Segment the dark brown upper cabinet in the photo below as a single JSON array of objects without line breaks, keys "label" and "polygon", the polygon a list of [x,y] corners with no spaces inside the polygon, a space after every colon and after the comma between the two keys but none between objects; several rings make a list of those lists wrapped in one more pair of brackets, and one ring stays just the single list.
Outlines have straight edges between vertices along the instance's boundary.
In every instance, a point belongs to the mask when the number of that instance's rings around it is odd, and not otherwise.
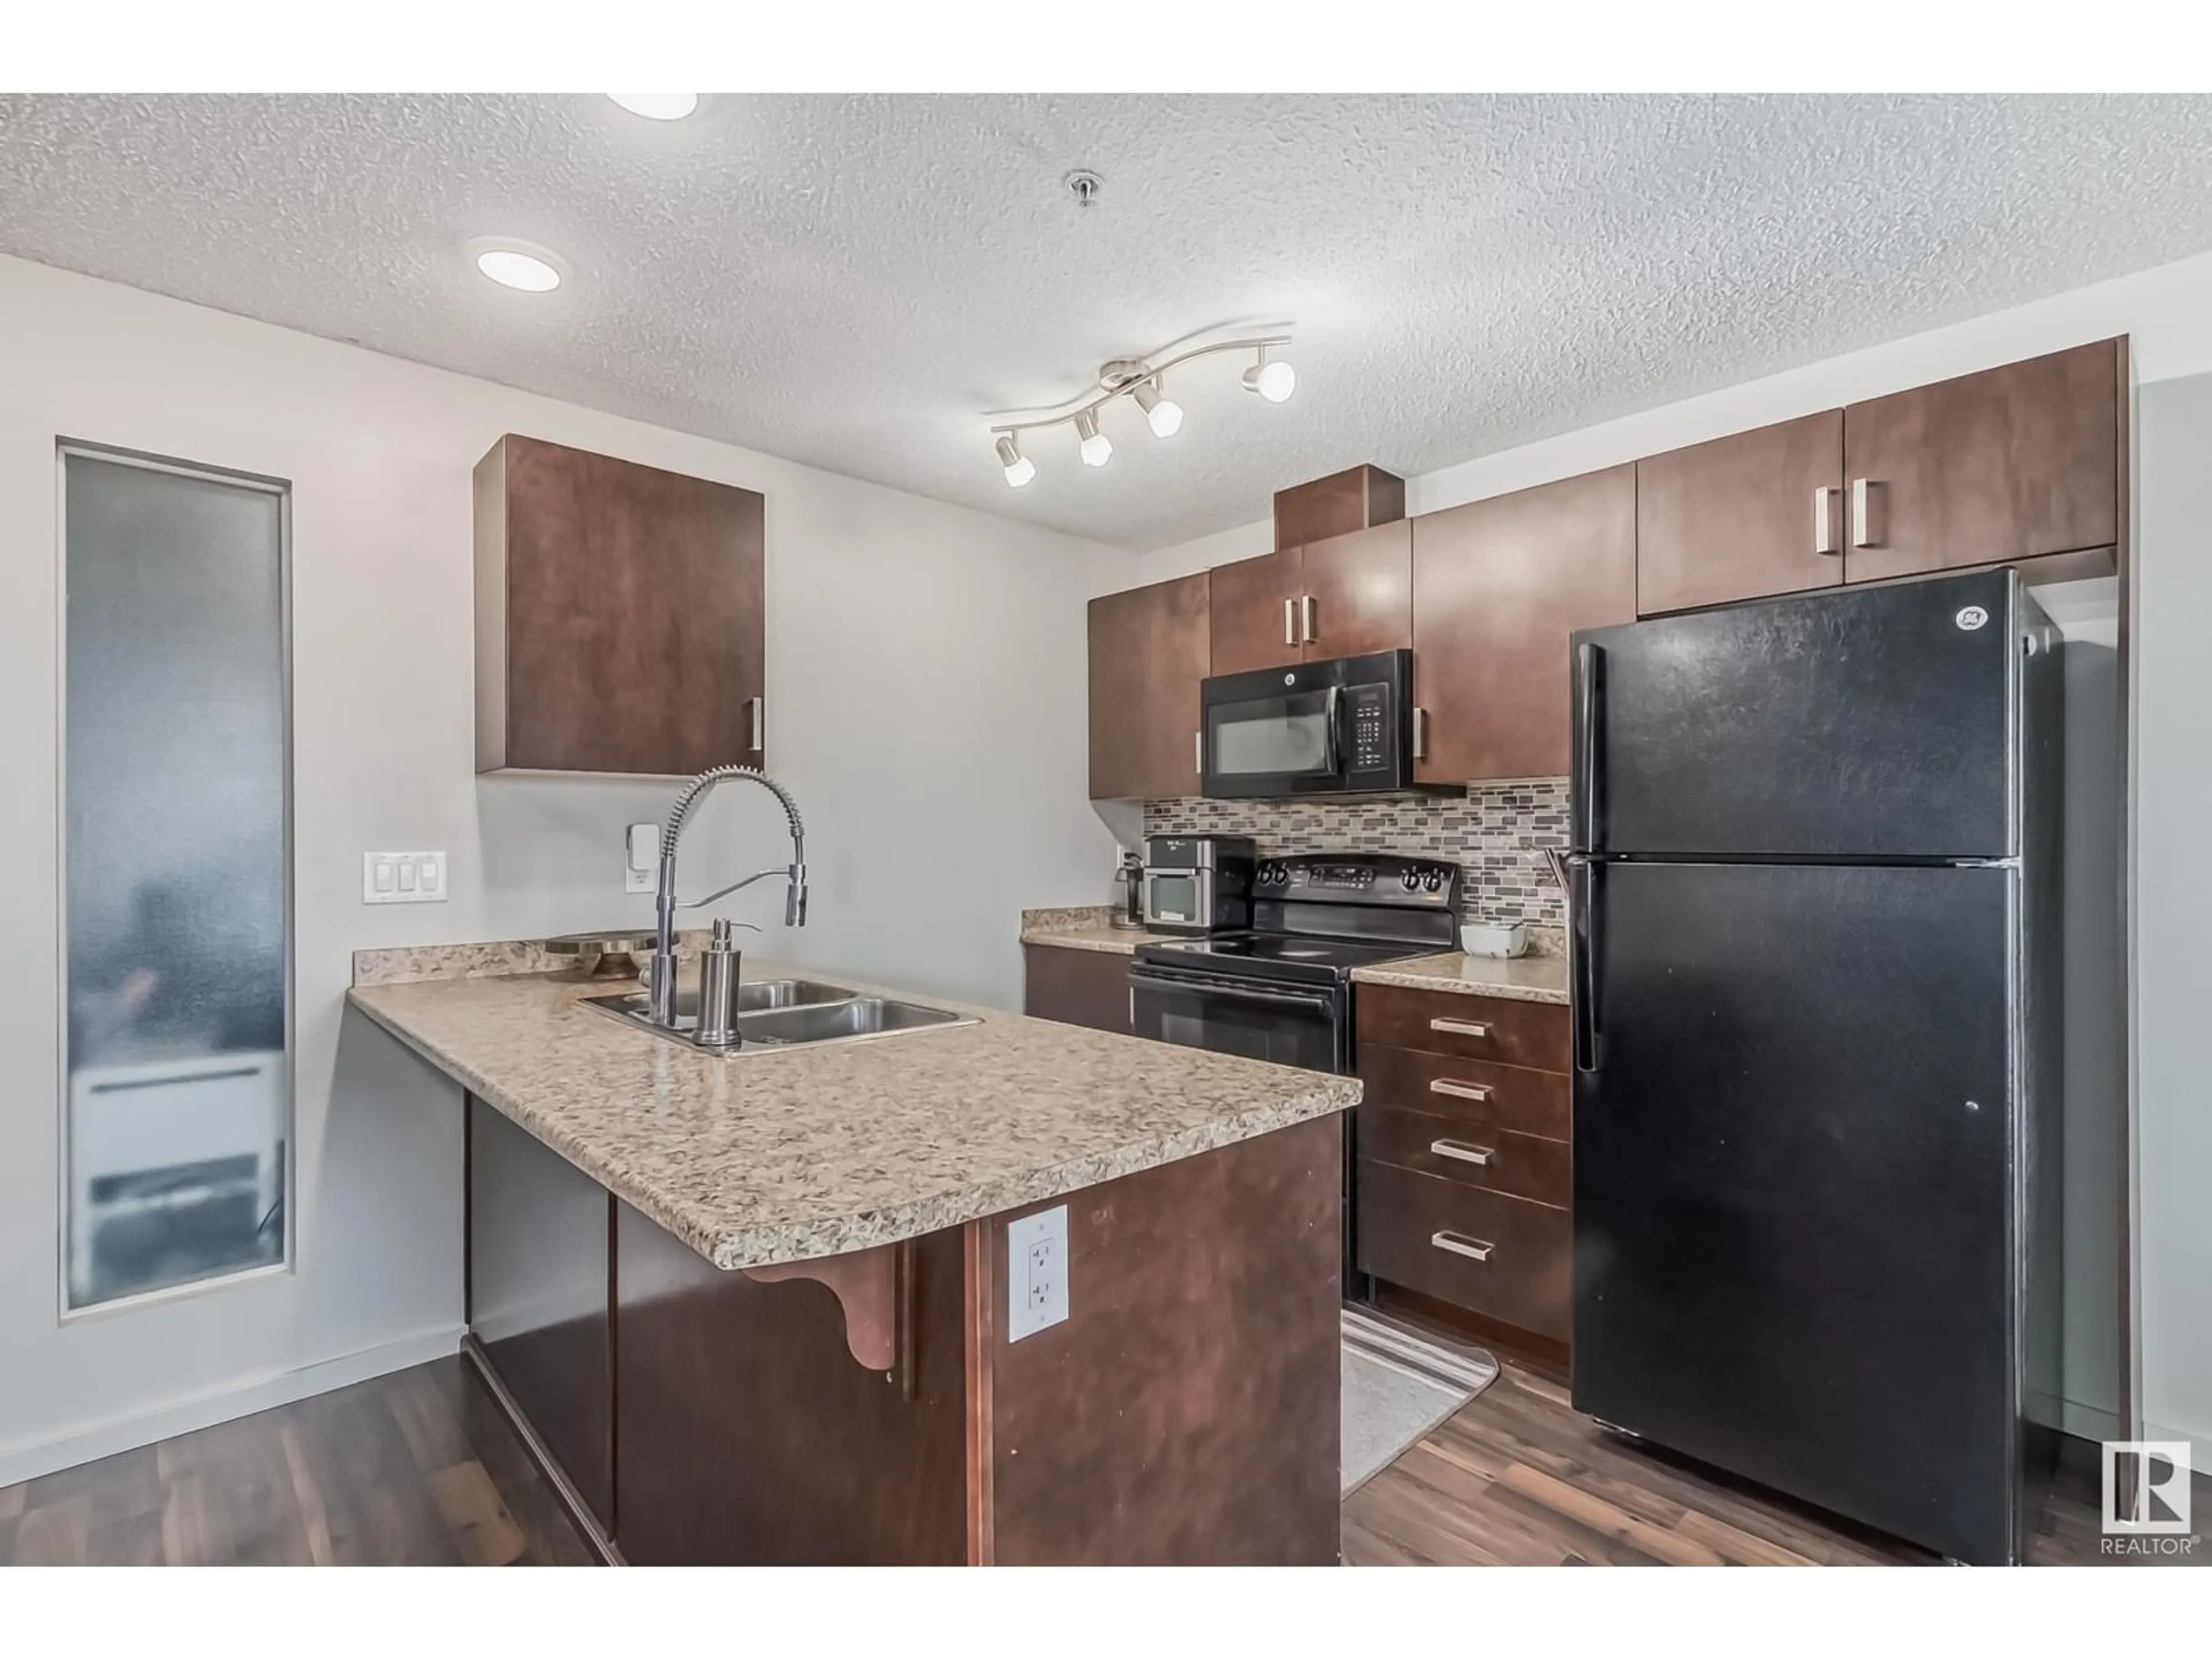
[{"label": "dark brown upper cabinet", "polygon": [[1414,692],[1425,729],[1417,766],[1421,781],[1443,783],[1564,775],[1569,768],[1569,635],[1577,629],[1632,620],[1636,610],[1636,469],[1626,465],[1413,520]]},{"label": "dark brown upper cabinet", "polygon": [[1228,674],[1293,663],[1302,659],[1299,605],[1302,565],[1300,549],[1293,548],[1217,567],[1210,572],[1210,673]]},{"label": "dark brown upper cabinet", "polygon": [[1194,796],[1200,787],[1197,757],[1200,683],[1209,672],[1209,577],[1202,573],[1092,599],[1088,611],[1090,796],[1093,799],[1154,799]]},{"label": "dark brown upper cabinet", "polygon": [[1411,646],[1413,640],[1412,591],[1413,523],[1403,519],[1305,544],[1300,550],[1301,567],[1297,620],[1303,653],[1310,659],[1357,655]]},{"label": "dark brown upper cabinet", "polygon": [[1412,521],[1401,520],[1213,568],[1212,572],[1211,673],[1224,674],[1406,647],[1412,643]]},{"label": "dark brown upper cabinet", "polygon": [[2124,337],[2066,350],[1848,407],[1844,412],[1847,580],[1860,581],[2111,547],[2120,541],[2128,374]]},{"label": "dark brown upper cabinet", "polygon": [[1636,463],[1636,555],[1638,611],[1648,615],[1838,585],[1844,580],[1844,413],[1832,410],[1651,457]]},{"label": "dark brown upper cabinet", "polygon": [[1279,551],[1404,519],[1404,479],[1370,465],[1364,465],[1277,492],[1273,499],[1276,549]]},{"label": "dark brown upper cabinet", "polygon": [[515,769],[686,775],[718,764],[764,762],[763,497],[757,493],[511,434],[497,442],[475,468],[477,771]]}]

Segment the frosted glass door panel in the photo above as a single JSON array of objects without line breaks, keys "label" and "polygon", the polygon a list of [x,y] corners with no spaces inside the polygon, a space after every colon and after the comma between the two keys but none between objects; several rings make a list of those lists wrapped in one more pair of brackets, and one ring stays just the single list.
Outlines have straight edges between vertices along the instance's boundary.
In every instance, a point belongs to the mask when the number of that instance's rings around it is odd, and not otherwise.
[{"label": "frosted glass door panel", "polygon": [[284,501],[276,489],[72,453],[65,457],[66,671],[64,785],[68,1019],[67,1271],[70,1305],[79,1307],[284,1261],[289,1121]]}]

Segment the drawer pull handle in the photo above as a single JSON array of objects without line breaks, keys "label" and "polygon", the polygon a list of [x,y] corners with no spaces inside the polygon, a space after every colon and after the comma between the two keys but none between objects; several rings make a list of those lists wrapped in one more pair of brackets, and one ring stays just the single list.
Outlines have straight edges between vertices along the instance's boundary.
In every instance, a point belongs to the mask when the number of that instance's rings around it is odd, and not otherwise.
[{"label": "drawer pull handle", "polygon": [[1466,1257],[1480,1262],[1486,1262],[1494,1247],[1489,1243],[1470,1239],[1447,1231],[1438,1231],[1431,1235],[1430,1242],[1434,1248]]},{"label": "drawer pull handle", "polygon": [[1481,1103],[1488,1101],[1492,1093],[1491,1086],[1459,1082],[1454,1079],[1439,1078],[1431,1080],[1429,1085],[1430,1091],[1433,1093]]},{"label": "drawer pull handle", "polygon": [[1431,1143],[1430,1151],[1436,1155],[1478,1165],[1487,1165],[1495,1149],[1480,1148],[1449,1139],[1439,1139]]},{"label": "drawer pull handle", "polygon": [[1439,1017],[1430,1019],[1429,1025],[1432,1031],[1480,1039],[1488,1038],[1491,1028],[1486,1024]]}]

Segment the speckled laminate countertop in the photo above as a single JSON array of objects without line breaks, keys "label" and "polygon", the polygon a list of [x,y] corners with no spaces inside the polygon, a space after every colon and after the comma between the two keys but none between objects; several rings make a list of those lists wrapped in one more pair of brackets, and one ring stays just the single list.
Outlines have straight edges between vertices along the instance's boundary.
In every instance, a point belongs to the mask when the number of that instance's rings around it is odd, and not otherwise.
[{"label": "speckled laminate countertop", "polygon": [[[349,996],[368,1016],[590,1176],[724,1269],[806,1260],[910,1237],[1066,1193],[1349,1108],[1359,1098],[1358,1081],[972,1007],[980,1022],[823,1048],[760,1050],[719,1059],[579,1005],[608,986],[541,974],[356,986]],[[745,978],[787,976],[748,957]]]},{"label": "speckled laminate countertop", "polygon": [[1561,956],[1530,955],[1515,958],[1486,957],[1449,952],[1356,969],[1352,975],[1353,981],[1562,1005],[1569,1002],[1566,959]]},{"label": "speckled laminate countertop", "polygon": [[1189,936],[1135,929],[1116,929],[1109,922],[1109,906],[1029,909],[1022,911],[1020,942],[1133,956],[1139,945],[1182,941]]}]

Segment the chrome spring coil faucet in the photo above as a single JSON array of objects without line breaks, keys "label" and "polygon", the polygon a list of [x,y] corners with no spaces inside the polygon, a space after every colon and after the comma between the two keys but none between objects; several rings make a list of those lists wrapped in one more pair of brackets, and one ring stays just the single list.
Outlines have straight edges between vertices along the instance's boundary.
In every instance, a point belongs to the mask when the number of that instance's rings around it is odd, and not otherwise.
[{"label": "chrome spring coil faucet", "polygon": [[[677,988],[675,918],[678,908],[700,908],[763,878],[780,875],[787,878],[785,926],[804,927],[807,908],[807,880],[804,856],[804,833],[801,815],[788,791],[758,769],[738,764],[711,768],[693,778],[684,787],[661,833],[656,901],[656,934],[650,990],[652,1017],[655,1024],[672,1030],[676,1026]],[[702,898],[679,904],[676,898],[678,852],[682,833],[692,809],[705,794],[723,782],[740,779],[757,783],[774,794],[785,811],[791,838],[791,860],[787,866],[763,869]]]}]

